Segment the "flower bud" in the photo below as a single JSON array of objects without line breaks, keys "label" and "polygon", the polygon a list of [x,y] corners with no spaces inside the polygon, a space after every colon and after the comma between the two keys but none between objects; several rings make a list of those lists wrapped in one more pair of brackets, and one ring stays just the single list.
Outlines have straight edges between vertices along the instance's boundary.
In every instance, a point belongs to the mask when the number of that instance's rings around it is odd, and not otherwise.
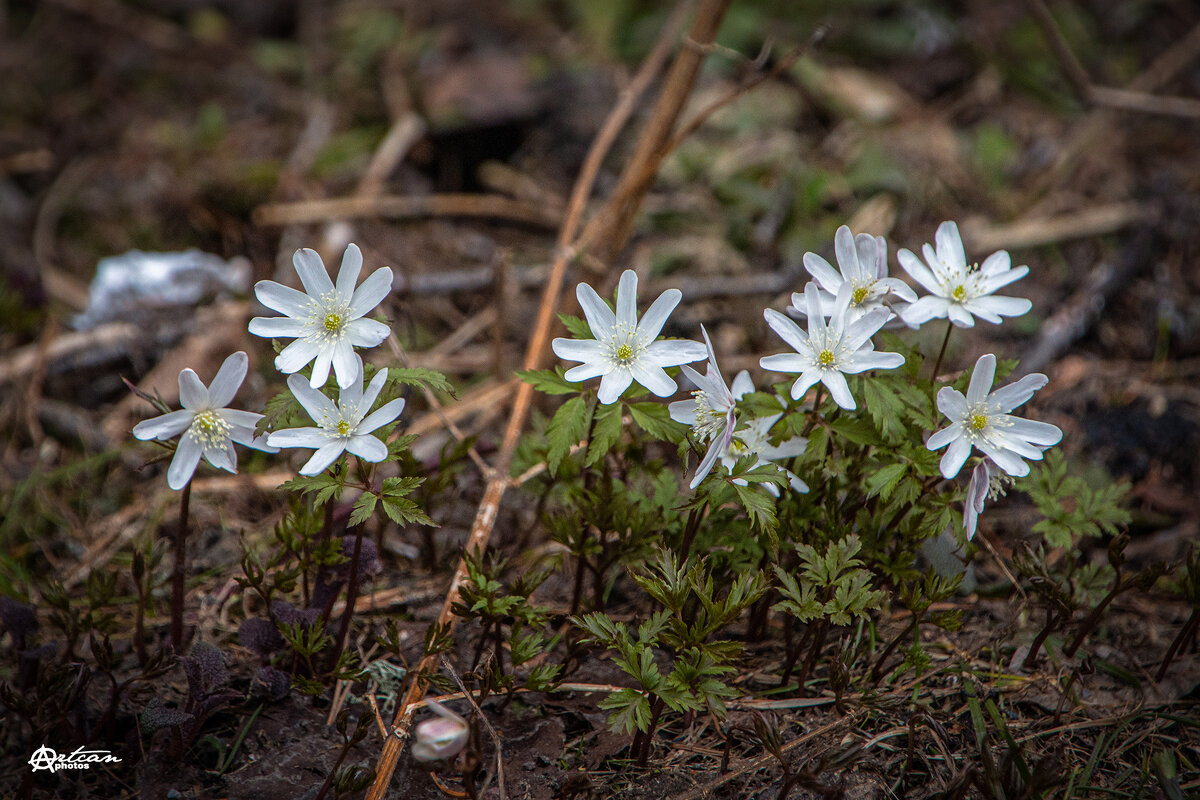
[{"label": "flower bud", "polygon": [[415,742],[412,748],[412,754],[415,759],[422,762],[433,762],[452,758],[462,751],[466,744],[469,733],[468,723],[460,716],[431,698],[425,702],[439,717],[426,720],[417,725],[415,731]]}]

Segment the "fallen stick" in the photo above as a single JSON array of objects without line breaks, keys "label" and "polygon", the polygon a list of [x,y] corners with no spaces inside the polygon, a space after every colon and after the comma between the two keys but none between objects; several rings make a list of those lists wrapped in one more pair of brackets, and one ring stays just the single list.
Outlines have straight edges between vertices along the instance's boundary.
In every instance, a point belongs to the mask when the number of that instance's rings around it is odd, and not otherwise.
[{"label": "fallen stick", "polygon": [[367,217],[378,217],[394,219],[410,219],[430,217],[477,217],[503,219],[549,229],[555,225],[551,214],[540,206],[498,195],[468,194],[435,194],[424,196],[358,196],[269,204],[258,207],[253,213],[253,221],[260,226],[279,226],[326,221],[332,219],[347,219]]}]

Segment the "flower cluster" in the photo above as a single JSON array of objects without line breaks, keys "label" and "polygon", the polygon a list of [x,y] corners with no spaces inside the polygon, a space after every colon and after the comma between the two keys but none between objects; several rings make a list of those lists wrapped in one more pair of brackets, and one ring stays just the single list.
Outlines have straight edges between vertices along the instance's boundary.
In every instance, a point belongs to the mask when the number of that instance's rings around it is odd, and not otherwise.
[{"label": "flower cluster", "polygon": [[[1032,305],[1028,299],[995,295],[996,291],[1028,274],[1027,266],[1013,268],[1007,251],[996,252],[980,264],[968,265],[957,225],[949,220],[937,228],[934,245],[923,246],[924,261],[908,250],[899,250],[900,266],[929,294],[921,298],[906,282],[888,275],[886,239],[838,228],[833,243],[838,269],[816,253],[807,253],[802,261],[813,279],[793,297],[788,313],[806,321],[807,331],[785,314],[770,308],[764,310],[765,322],[794,351],[762,357],[759,365],[768,372],[798,375],[790,389],[791,399],[801,402],[818,383],[814,408],[823,389],[840,409],[853,412],[858,405],[845,376],[904,365],[903,354],[877,351],[871,338],[893,320],[913,328],[940,317],[957,327],[972,327],[976,317],[993,323],[1029,312]],[[670,418],[691,427],[694,441],[706,450],[689,485],[695,490],[719,462],[729,470],[745,456],[755,455],[756,466],[793,459],[805,451],[806,438],[772,433],[787,408],[782,402],[779,413],[740,418],[737,403],[756,389],[747,371],[737,374],[731,389],[722,376],[709,335],[701,326],[704,342],[657,338],[682,295],[677,289],[666,290],[637,322],[636,274],[629,269],[620,277],[614,311],[589,284],[579,283],[576,293],[593,338],[553,340],[553,351],[561,358],[582,363],[564,373],[569,382],[599,377],[598,401],[606,405],[616,402],[636,383],[660,397],[669,397],[679,389],[664,368],[681,365],[683,374],[697,387],[692,397],[669,405]],[[1061,431],[1053,425],[1014,417],[1010,413],[1048,381],[1044,375],[1031,375],[991,393],[996,357],[987,354],[978,361],[966,396],[947,386],[937,394],[937,407],[952,423],[928,438],[928,449],[948,448],[940,464],[944,478],[954,478],[975,448],[984,455],[968,489],[964,524],[971,537],[996,470],[1019,477],[1030,469],[1023,459],[1040,459],[1044,450],[1061,440]],[[807,485],[790,471],[783,470],[795,491],[808,491]],[[687,364],[707,358],[707,369],[703,376]]]},{"label": "flower cluster", "polygon": [[[365,367],[355,348],[377,347],[391,332],[385,323],[365,317],[390,293],[393,277],[390,268],[378,268],[359,285],[363,257],[357,245],[347,246],[336,281],[331,280],[319,255],[311,249],[297,250],[292,261],[305,292],[269,280],[256,283],[255,294],[263,305],[282,313],[283,317],[256,317],[249,322],[249,332],[258,336],[295,339],[276,356],[275,367],[289,376],[288,388],[318,426],[277,430],[266,436],[254,436],[261,414],[229,408],[247,373],[248,359],[244,351],[230,355],[207,388],[191,368],[178,375],[181,409],[140,423],[132,431],[138,439],[168,440],[182,434],[168,471],[168,485],[177,491],[188,485],[201,458],[218,468],[236,473],[237,457],[234,442],[271,453],[283,448],[304,448],[316,451],[299,471],[304,475],[318,475],[347,452],[367,462],[382,462],[388,455],[387,445],[371,433],[397,419],[405,404],[400,398],[371,411],[387,380],[388,370],[378,369],[364,393]],[[339,391],[336,402],[323,392],[332,369]],[[309,377],[293,374],[312,363]]]}]

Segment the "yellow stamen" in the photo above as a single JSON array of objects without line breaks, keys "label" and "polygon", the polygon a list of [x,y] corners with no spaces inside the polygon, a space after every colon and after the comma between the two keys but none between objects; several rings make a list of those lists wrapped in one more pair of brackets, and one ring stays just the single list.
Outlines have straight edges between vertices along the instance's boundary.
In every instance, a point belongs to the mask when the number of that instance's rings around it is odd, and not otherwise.
[{"label": "yellow stamen", "polygon": [[975,414],[970,417],[969,423],[972,429],[979,431],[987,427],[988,423],[988,417],[984,414]]},{"label": "yellow stamen", "polygon": [[853,304],[858,305],[862,303],[869,293],[869,287],[858,287],[853,290],[852,299]]},{"label": "yellow stamen", "polygon": [[334,332],[338,331],[342,326],[342,319],[340,315],[335,313],[329,313],[324,320],[324,326],[327,331]]},{"label": "yellow stamen", "polygon": [[817,358],[818,364],[823,367],[829,367],[833,365],[835,361],[835,356],[833,352],[827,349],[822,351],[821,351]]},{"label": "yellow stamen", "polygon": [[336,428],[339,434],[343,436],[347,435],[350,431],[350,426],[348,422],[344,420],[340,420],[337,424]]},{"label": "yellow stamen", "polygon": [[632,358],[633,350],[631,346],[627,343],[619,346],[616,351],[616,356],[619,361],[626,362]]},{"label": "yellow stamen", "polygon": [[965,286],[960,285],[955,287],[952,293],[953,298],[957,301],[961,302],[965,299],[966,293]]}]

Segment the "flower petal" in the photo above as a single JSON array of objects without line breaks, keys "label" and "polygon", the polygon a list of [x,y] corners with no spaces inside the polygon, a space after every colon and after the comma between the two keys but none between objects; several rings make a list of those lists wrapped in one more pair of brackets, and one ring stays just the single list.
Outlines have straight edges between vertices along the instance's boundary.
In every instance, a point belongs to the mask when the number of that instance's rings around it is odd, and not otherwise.
[{"label": "flower petal", "polygon": [[958,327],[966,328],[970,328],[974,326],[974,317],[961,305],[957,303],[948,303],[947,308],[947,316],[950,322]]},{"label": "flower petal", "polygon": [[388,402],[364,418],[355,429],[356,434],[368,434],[381,427],[389,424],[399,417],[405,406],[405,400],[401,398]]},{"label": "flower petal", "polygon": [[952,440],[948,449],[941,459],[939,466],[943,477],[947,479],[953,479],[958,473],[970,455],[972,447],[965,437],[959,437]]},{"label": "flower petal", "polygon": [[335,286],[338,296],[344,300],[349,300],[353,295],[363,263],[362,252],[356,244],[350,243],[344,252]]},{"label": "flower petal", "polygon": [[340,439],[324,445],[315,451],[311,457],[299,471],[300,475],[313,476],[321,473],[336,461],[345,450],[346,442]]},{"label": "flower petal", "polygon": [[607,405],[615,402],[633,381],[632,375],[628,369],[620,369],[607,373],[602,378],[598,393],[598,399],[600,403]]},{"label": "flower petal", "polygon": [[168,469],[167,478],[169,487],[174,490],[181,490],[191,479],[202,455],[203,449],[199,442],[193,437],[185,434],[180,441],[179,445]]},{"label": "flower petal", "polygon": [[291,374],[296,372],[314,359],[320,350],[320,346],[314,342],[303,339],[297,339],[282,350],[275,358],[275,366],[277,370],[285,374]]},{"label": "flower petal", "polygon": [[354,290],[349,303],[349,313],[352,318],[360,318],[376,308],[389,294],[393,285],[393,271],[386,266],[375,271]]},{"label": "flower petal", "polygon": [[250,320],[248,327],[249,332],[254,335],[269,338],[291,338],[303,336],[309,324],[304,320],[291,317],[256,317]]},{"label": "flower petal", "polygon": [[880,329],[885,325],[891,315],[889,310],[882,308],[877,308],[865,314],[855,321],[846,326],[844,337],[846,347],[853,351],[857,351]]},{"label": "flower petal", "polygon": [[577,284],[576,295],[593,335],[597,338],[603,338],[608,336],[615,324],[615,317],[608,305],[595,291],[591,286],[585,283]]},{"label": "flower petal", "polygon": [[[835,233],[835,255],[842,274],[847,279],[851,281],[860,280],[863,276],[853,235],[847,225],[841,225]],[[836,289],[825,288],[836,294]]]},{"label": "flower petal", "polygon": [[140,422],[132,430],[134,437],[140,440],[148,440],[152,439],[165,440],[172,438],[188,429],[194,417],[194,412],[183,409]]},{"label": "flower petal", "polygon": [[790,389],[792,399],[799,401],[812,386],[821,381],[821,375],[818,370],[812,369],[801,373]]},{"label": "flower petal", "polygon": [[[803,265],[819,286],[831,294],[836,294],[844,280],[843,276],[839,273],[823,258],[815,253],[809,252],[804,254]],[[796,303],[797,308],[804,309],[802,305],[796,302],[796,297],[800,296],[799,293],[793,293],[793,303]]]},{"label": "flower petal", "polygon": [[637,290],[638,282],[637,273],[630,269],[626,269],[622,274],[619,281],[616,297],[616,323],[632,330],[637,327]]},{"label": "flower petal", "polygon": [[633,379],[659,397],[667,397],[675,394],[678,390],[676,383],[661,367],[649,364],[643,360],[631,365],[630,370]]},{"label": "flower petal", "polygon": [[650,343],[643,357],[648,363],[661,368],[699,361],[705,359],[707,355],[707,350],[703,344],[690,340],[660,339]]},{"label": "flower petal", "polygon": [[906,249],[901,249],[897,254],[901,267],[915,280],[924,287],[927,291],[936,295],[940,295],[942,290],[940,282],[934,274],[917,255]]},{"label": "flower petal", "polygon": [[638,335],[645,344],[656,340],[669,316],[682,299],[682,294],[679,289],[671,288],[663,292],[654,302],[644,315],[641,321],[637,326]]},{"label": "flower petal", "polygon": [[695,475],[689,484],[689,489],[695,489],[703,480],[708,475],[720,454],[721,447],[719,442],[715,440],[698,466]]},{"label": "flower petal", "polygon": [[377,320],[365,318],[360,318],[351,321],[346,325],[345,332],[346,339],[354,347],[372,348],[378,346],[387,338],[391,331],[388,325]]},{"label": "flower petal", "polygon": [[954,221],[946,221],[940,224],[935,234],[936,250],[938,258],[947,268],[956,273],[965,271],[966,263],[965,252],[957,225]]},{"label": "flower petal", "polygon": [[288,378],[287,385],[295,397],[312,419],[320,425],[330,418],[337,416],[337,408],[329,398],[321,392],[311,387],[309,381],[300,375],[293,375]]},{"label": "flower petal", "polygon": [[[366,390],[362,395],[358,404],[365,414],[375,403],[379,395],[386,384],[389,372],[384,368],[378,370],[374,375]],[[361,360],[359,360],[359,368],[361,369]]]},{"label": "flower petal", "polygon": [[1022,266],[992,274],[982,273],[979,278],[977,284],[979,291],[984,294],[990,294],[1028,275],[1028,267]]},{"label": "flower petal", "polygon": [[304,448],[319,449],[332,441],[336,436],[323,428],[312,427],[283,429],[271,432],[267,438],[267,442],[271,447],[286,448]]},{"label": "flower petal", "polygon": [[980,309],[976,313],[984,311],[989,312],[998,316],[1011,317],[1021,316],[1029,312],[1032,307],[1031,301],[1025,298],[1020,298],[1005,296],[990,295],[972,299],[968,307],[972,309]]},{"label": "flower petal", "polygon": [[355,354],[352,344],[344,338],[339,340],[332,346],[331,361],[337,380],[338,386],[344,388],[350,386],[362,369],[362,360]]},{"label": "flower petal", "polygon": [[1018,381],[999,388],[992,392],[988,398],[988,409],[993,412],[1006,414],[1028,401],[1034,394],[1048,383],[1048,377],[1038,372],[1025,376]]},{"label": "flower petal", "polygon": [[262,305],[293,318],[304,319],[308,317],[312,304],[312,300],[302,292],[274,281],[264,280],[256,283],[254,289],[256,297]]},{"label": "flower petal", "polygon": [[953,441],[962,437],[962,423],[956,422],[951,425],[931,435],[926,443],[927,450],[935,451],[949,444]]},{"label": "flower petal", "polygon": [[386,459],[388,455],[388,447],[376,437],[364,434],[351,437],[347,443],[345,449],[352,454],[372,463],[377,463]]},{"label": "flower petal", "polygon": [[933,295],[928,295],[919,299],[900,312],[903,321],[911,327],[916,327],[935,318],[947,318],[950,303],[942,297]]},{"label": "flower petal", "polygon": [[755,387],[748,371],[749,370],[741,370],[735,377],[731,389],[731,394],[735,401],[740,399],[744,396],[755,391]]},{"label": "flower petal", "polygon": [[[323,387],[327,381],[331,370],[334,347],[327,344],[319,347],[313,363],[310,386],[315,389]],[[341,383],[339,379],[338,385],[342,388]]]},{"label": "flower petal", "polygon": [[1018,437],[1038,447],[1051,447],[1061,441],[1063,435],[1062,430],[1053,424],[1021,418],[1012,417],[1008,419],[1009,425],[1005,432],[1014,437]]},{"label": "flower petal", "polygon": [[587,363],[571,368],[564,373],[564,379],[571,382],[580,382],[604,375],[611,371],[609,365],[602,362],[597,361]]},{"label": "flower petal", "polygon": [[692,400],[681,400],[673,402],[668,405],[669,416],[675,421],[692,427],[696,421],[696,403]]},{"label": "flower petal", "polygon": [[844,375],[839,371],[830,369],[824,371],[820,379],[838,406],[846,410],[856,410],[856,404]]},{"label": "flower petal", "polygon": [[555,338],[552,342],[552,349],[555,355],[562,359],[571,361],[590,362],[602,360],[602,344],[598,340],[592,339],[579,340],[562,338]]},{"label": "flower petal", "polygon": [[1023,477],[1029,473],[1029,465],[1017,454],[1001,447],[997,447],[986,441],[980,441],[979,447],[998,467],[1008,474],[1014,477]]},{"label": "flower petal", "polygon": [[296,251],[293,257],[293,265],[309,297],[315,300],[334,291],[334,286],[328,275],[322,260],[317,252],[308,248],[303,248]]},{"label": "flower petal", "polygon": [[968,401],[960,391],[948,386],[944,386],[937,392],[937,406],[940,412],[952,421],[959,422],[966,418],[968,407]]},{"label": "flower petal", "polygon": [[[786,316],[775,310],[769,308],[764,310],[764,317],[769,327],[796,351],[803,354],[809,352],[811,348],[809,337],[796,323]],[[812,318],[810,317],[810,330],[813,324]],[[821,316],[819,312],[815,316]]]},{"label": "flower petal", "polygon": [[792,353],[785,353],[761,357],[759,364],[762,369],[780,373],[793,373],[802,372],[812,367],[814,362],[811,358],[802,354]]},{"label": "flower petal", "polygon": [[890,369],[902,366],[905,360],[903,355],[897,353],[866,351],[860,351],[855,354],[851,363],[843,366],[841,371],[848,374],[855,374],[872,369]]},{"label": "flower petal", "polygon": [[985,354],[978,359],[974,367],[966,395],[966,399],[969,406],[975,406],[983,402],[987,398],[994,381],[996,362],[995,354]]},{"label": "flower petal", "polygon": [[186,409],[199,410],[210,408],[210,392],[200,380],[194,370],[187,368],[179,372],[178,385],[181,405]]},{"label": "flower petal", "polygon": [[246,352],[238,351],[228,357],[224,362],[213,379],[209,389],[210,401],[213,408],[225,408],[232,402],[247,373],[248,365],[248,358]]},{"label": "flower petal", "polygon": [[226,439],[222,442],[216,443],[203,449],[203,457],[213,466],[236,474],[236,453],[230,440]]}]

